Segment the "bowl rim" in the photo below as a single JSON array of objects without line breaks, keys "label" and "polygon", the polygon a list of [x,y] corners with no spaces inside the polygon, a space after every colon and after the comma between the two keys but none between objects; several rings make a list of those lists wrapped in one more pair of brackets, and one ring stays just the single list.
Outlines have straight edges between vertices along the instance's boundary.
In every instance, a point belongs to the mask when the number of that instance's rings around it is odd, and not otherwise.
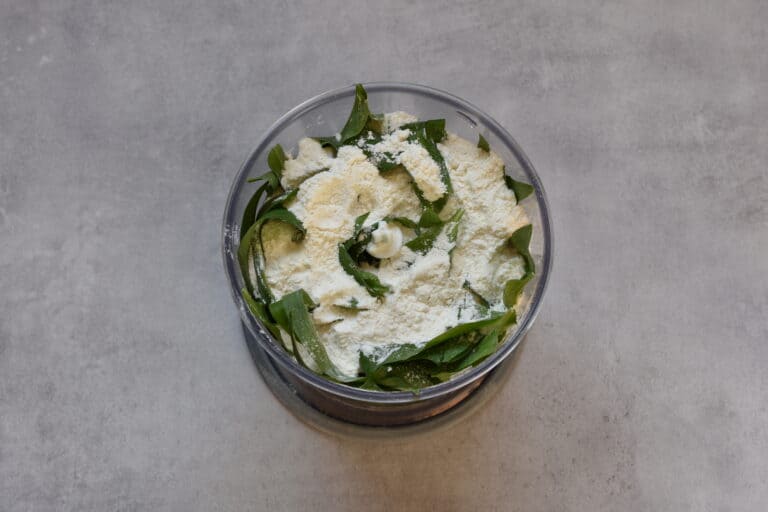
[{"label": "bowl rim", "polygon": [[[351,400],[381,404],[409,403],[441,397],[460,389],[490,372],[513,352],[530,329],[539,312],[552,270],[554,242],[550,209],[542,183],[532,164],[515,139],[493,118],[472,104],[450,93],[428,86],[404,82],[369,82],[363,84],[367,92],[398,92],[425,96],[448,104],[464,117],[470,114],[504,143],[517,159],[523,171],[533,185],[541,219],[544,240],[540,276],[528,309],[523,319],[495,352],[477,366],[447,381],[424,388],[416,392],[406,391],[370,391],[330,381],[296,362],[267,331],[248,309],[241,294],[238,278],[242,279],[237,258],[240,221],[233,209],[236,198],[258,156],[265,152],[276,133],[305,113],[322,104],[346,96],[354,97],[355,84],[329,90],[304,101],[287,112],[269,127],[241,166],[234,178],[228,194],[222,223],[222,257],[233,298],[240,312],[241,320],[266,352],[285,370],[290,371],[322,391]],[[472,124],[477,124],[475,119],[469,118]]]}]

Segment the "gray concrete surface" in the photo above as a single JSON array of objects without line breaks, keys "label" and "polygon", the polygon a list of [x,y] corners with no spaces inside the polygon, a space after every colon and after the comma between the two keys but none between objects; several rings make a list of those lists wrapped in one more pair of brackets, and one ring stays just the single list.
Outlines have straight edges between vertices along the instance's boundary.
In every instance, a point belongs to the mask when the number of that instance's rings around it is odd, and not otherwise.
[{"label": "gray concrete surface", "polygon": [[[768,277],[768,3],[715,1],[554,2],[328,3],[289,1],[266,6],[239,2],[5,1],[0,4],[0,511],[272,510],[761,511],[768,507]],[[224,278],[219,251],[220,220],[231,177],[265,128],[291,106],[330,87],[371,80],[413,81],[449,90],[489,111],[516,136],[537,167],[549,192],[557,237],[556,269],[545,305],[509,383],[491,405],[463,424],[425,438],[386,443],[332,438],[309,429],[285,411],[265,388],[249,358]]]}]

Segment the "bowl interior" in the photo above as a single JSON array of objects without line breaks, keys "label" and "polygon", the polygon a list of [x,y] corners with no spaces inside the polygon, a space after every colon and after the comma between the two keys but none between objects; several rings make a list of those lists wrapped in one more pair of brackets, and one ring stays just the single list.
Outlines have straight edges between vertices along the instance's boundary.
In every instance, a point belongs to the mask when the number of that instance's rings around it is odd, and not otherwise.
[{"label": "bowl interior", "polygon": [[449,381],[426,388],[416,395],[409,392],[372,392],[330,382],[295,362],[250,313],[239,293],[244,284],[237,261],[241,219],[247,203],[259,184],[246,183],[247,178],[258,176],[267,170],[267,155],[271,147],[279,143],[286,151],[295,154],[298,142],[302,137],[331,135],[340,131],[346,121],[354,98],[354,85],[328,92],[306,101],[286,114],[272,126],[241,168],[234,180],[226,207],[223,230],[223,248],[224,262],[234,297],[245,325],[276,363],[321,390],[351,399],[374,402],[399,403],[421,400],[452,392],[483,376],[508,356],[530,327],[540,306],[550,272],[552,253],[551,223],[545,194],[538,176],[529,161],[512,137],[494,120],[470,104],[452,95],[423,86],[395,83],[365,83],[370,109],[375,112],[406,111],[422,119],[445,118],[447,130],[474,142],[480,133],[487,139],[491,147],[504,161],[507,174],[518,180],[532,183],[536,192],[522,203],[534,228],[530,249],[536,265],[536,277],[525,288],[522,307],[518,309],[518,325],[508,332],[504,343],[497,352],[472,370]]}]

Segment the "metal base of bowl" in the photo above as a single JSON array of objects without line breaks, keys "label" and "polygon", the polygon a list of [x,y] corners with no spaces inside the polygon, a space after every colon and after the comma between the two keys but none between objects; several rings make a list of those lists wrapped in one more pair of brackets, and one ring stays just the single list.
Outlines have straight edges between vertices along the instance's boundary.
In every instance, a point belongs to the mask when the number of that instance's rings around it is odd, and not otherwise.
[{"label": "metal base of bowl", "polygon": [[283,371],[276,365],[243,325],[246,342],[255,364],[265,383],[280,402],[295,416],[313,428],[335,435],[349,435],[359,437],[400,437],[434,431],[454,424],[469,416],[492,398],[509,376],[516,362],[521,346],[508,358],[482,379],[475,381],[451,394],[440,398],[413,402],[405,404],[388,405],[352,402],[321,391]]}]

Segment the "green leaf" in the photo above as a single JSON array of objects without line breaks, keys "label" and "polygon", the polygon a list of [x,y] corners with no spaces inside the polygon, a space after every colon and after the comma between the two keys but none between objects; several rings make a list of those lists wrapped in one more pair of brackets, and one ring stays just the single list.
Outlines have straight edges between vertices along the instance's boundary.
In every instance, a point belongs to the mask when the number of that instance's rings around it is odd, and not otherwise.
[{"label": "green leaf", "polygon": [[[382,141],[383,137],[380,133],[369,132],[361,135],[356,141],[352,141],[351,143],[359,146],[368,158],[377,168],[381,173],[385,172],[401,167],[395,156],[390,152],[384,152],[378,153],[371,150],[369,146],[374,146]],[[359,144],[362,140],[362,145]]]},{"label": "green leaf", "polygon": [[240,228],[241,240],[244,238],[248,230],[256,220],[256,213],[258,205],[262,195],[266,192],[269,185],[268,183],[263,183],[257,190],[248,202],[244,211]]},{"label": "green leaf", "polygon": [[529,251],[529,246],[532,234],[532,225],[529,224],[520,228],[513,233],[508,240],[508,242],[517,253],[522,256],[526,264],[526,273],[532,273],[535,271],[535,267],[533,259]]},{"label": "green leaf", "polygon": [[360,307],[358,299],[352,296],[349,301],[344,304],[334,303],[333,306],[339,308],[351,311],[368,311],[370,308]]},{"label": "green leaf", "polygon": [[365,129],[380,134],[383,126],[383,115],[376,115],[372,114],[369,108],[367,100],[367,93],[361,84],[356,84],[354,105],[344,126],[338,136],[328,137],[316,137],[315,139],[323,146],[331,146],[336,150],[340,147],[349,143],[358,137]]},{"label": "green leaf", "polygon": [[476,344],[478,337],[477,330],[455,338],[431,348],[419,354],[418,360],[428,360],[436,364],[441,365],[451,363],[467,354],[470,349]]},{"label": "green leaf", "polygon": [[470,292],[470,293],[476,301],[483,309],[487,311],[490,307],[490,303],[478,292],[472,287],[469,281],[465,280],[462,286],[465,289]]},{"label": "green leaf", "polygon": [[525,272],[522,278],[507,281],[504,286],[503,299],[505,306],[512,307],[516,304],[518,297],[523,290],[525,286],[533,277],[535,273],[535,266],[534,261],[530,253],[529,248],[532,232],[532,225],[529,224],[520,228],[513,233],[508,240],[508,244],[524,259],[525,265]]},{"label": "green leaf", "polygon": [[[364,380],[356,376],[345,375],[338,370],[328,356],[325,347],[321,344],[309,310],[316,306],[304,289],[299,289],[284,296],[279,300],[269,305],[269,311],[275,319],[291,337],[294,347],[294,354],[300,363],[335,381],[354,385],[360,383]],[[311,357],[312,364],[308,365],[302,358],[302,351]]]},{"label": "green leaf", "polygon": [[534,187],[531,185],[523,182],[517,181],[505,174],[504,179],[506,184],[508,188],[512,190],[515,195],[517,203],[519,203],[524,199],[530,195],[534,191]]},{"label": "green leaf", "polygon": [[342,142],[345,142],[352,138],[357,136],[365,128],[368,121],[372,114],[369,109],[367,101],[367,93],[361,84],[356,84],[355,99],[351,113],[344,127],[340,132]]},{"label": "green leaf", "polygon": [[486,152],[490,152],[490,149],[489,144],[482,134],[479,134],[479,137],[477,145],[478,148]]},{"label": "green leaf", "polygon": [[445,128],[445,119],[432,119],[424,122],[424,130],[427,137],[431,140],[436,143],[443,141],[447,135]]},{"label": "green leaf", "polygon": [[[254,288],[254,285],[251,280],[248,264],[248,259],[250,254],[253,237],[260,229],[260,224],[254,222],[246,231],[242,237],[238,249],[238,261],[240,265],[241,274],[249,292],[253,292]],[[268,298],[263,296],[261,297],[266,300]]]},{"label": "green leaf", "polygon": [[273,196],[267,199],[259,210],[257,217],[258,219],[267,212],[273,209],[283,207],[284,203],[289,202],[298,194],[298,188],[295,188],[288,191]]},{"label": "green leaf", "polygon": [[[241,239],[238,251],[238,258],[242,274],[248,291],[252,293],[255,289],[262,300],[268,304],[275,299],[269,288],[264,273],[265,263],[261,238],[261,232],[265,223],[271,220],[284,222],[294,227],[293,241],[298,242],[304,238],[306,231],[300,220],[290,211],[280,208],[276,208],[265,213],[252,225]],[[252,256],[256,278],[256,282],[252,283],[248,268],[249,256]]]},{"label": "green leaf", "polygon": [[390,290],[389,286],[383,285],[375,274],[362,270],[352,258],[342,242],[338,247],[339,260],[341,265],[345,272],[354,278],[357,283],[366,288],[367,292],[372,296],[377,298],[381,298]]},{"label": "green leaf", "polygon": [[359,216],[355,219],[353,231],[354,232],[353,237],[359,234],[365,222],[369,216],[371,212],[368,212]]},{"label": "green leaf", "polygon": [[425,254],[431,250],[437,238],[444,229],[450,242],[455,242],[458,234],[459,223],[463,215],[463,210],[457,209],[447,221],[442,221],[436,212],[431,207],[427,207],[423,212],[418,224],[417,236],[404,245],[415,252]]},{"label": "green leaf", "polygon": [[277,324],[271,318],[268,308],[261,300],[257,300],[248,292],[247,288],[242,288],[241,293],[250,311],[279,342],[286,348],[288,348],[283,340]]},{"label": "green leaf", "polygon": [[446,188],[446,195],[434,203],[434,208],[438,213],[445,204],[446,196],[450,195],[453,191],[449,173],[443,157],[438,148],[437,143],[443,140],[446,135],[444,119],[436,119],[421,122],[409,123],[401,127],[401,129],[406,129],[411,131],[410,141],[419,143],[425,148],[430,156],[439,167],[441,179]]},{"label": "green leaf", "polygon": [[278,179],[282,176],[282,172],[284,169],[284,163],[287,158],[280,144],[276,144],[270,151],[268,155],[268,164],[270,168],[275,175]]},{"label": "green leaf", "polygon": [[382,367],[383,370],[376,380],[377,384],[383,387],[395,390],[408,391],[417,391],[433,384],[431,376],[434,370],[434,366],[424,361],[413,361],[407,363],[396,365]]},{"label": "green leaf", "polygon": [[469,367],[477,364],[495,352],[498,347],[499,339],[499,330],[494,329],[486,335],[458,364],[453,370],[457,372]]},{"label": "green leaf", "polygon": [[419,235],[405,244],[406,247],[415,252],[422,254],[426,254],[433,246],[442,229],[442,226],[432,226],[421,230]]},{"label": "green leaf", "polygon": [[383,219],[386,222],[390,222],[397,223],[405,227],[413,230],[417,232],[419,228],[417,223],[412,220],[405,217],[397,216],[388,216]]},{"label": "green leaf", "polygon": [[363,389],[378,391],[383,391],[380,386],[376,383],[375,374],[378,367],[370,358],[361,351],[359,354],[359,364],[361,371],[365,377],[360,387]]},{"label": "green leaf", "polygon": [[[364,127],[364,129],[377,134],[381,134],[383,132],[384,124],[384,114],[374,114],[369,111],[368,118]],[[367,99],[367,93],[366,95],[366,101]],[[359,86],[362,88],[362,85]]]},{"label": "green leaf", "polygon": [[419,227],[423,228],[434,227],[441,227],[445,224],[440,218],[437,212],[430,208],[426,208],[422,213],[418,223]]},{"label": "green leaf", "polygon": [[396,349],[389,353],[379,364],[386,364],[413,359],[426,350],[446,341],[470,332],[485,328],[497,328],[502,329],[514,322],[516,317],[514,310],[510,310],[505,313],[493,313],[489,318],[457,325],[432,339],[423,345],[407,344],[399,345]]},{"label": "green leaf", "polygon": [[532,279],[534,274],[531,272],[526,272],[522,278],[509,280],[505,283],[503,293],[503,302],[506,307],[514,307],[520,294],[523,290],[526,284]]},{"label": "green leaf", "polygon": [[446,222],[445,227],[448,240],[452,243],[455,243],[458,237],[458,233],[460,222],[462,218],[464,213],[464,209],[457,209],[452,215]]},{"label": "green leaf", "polygon": [[269,311],[278,322],[291,336],[295,342],[301,344],[311,356],[315,366],[320,374],[334,374],[334,365],[330,360],[324,347],[320,342],[309,311],[309,306],[314,304],[306,292],[301,289],[283,296],[280,300],[269,305]]},{"label": "green leaf", "polygon": [[302,222],[289,210],[282,208],[276,208],[268,211],[261,216],[258,221],[262,225],[271,220],[275,220],[283,222],[290,225],[296,229],[292,237],[293,242],[298,242],[302,240],[306,234],[306,230],[304,227]]}]

